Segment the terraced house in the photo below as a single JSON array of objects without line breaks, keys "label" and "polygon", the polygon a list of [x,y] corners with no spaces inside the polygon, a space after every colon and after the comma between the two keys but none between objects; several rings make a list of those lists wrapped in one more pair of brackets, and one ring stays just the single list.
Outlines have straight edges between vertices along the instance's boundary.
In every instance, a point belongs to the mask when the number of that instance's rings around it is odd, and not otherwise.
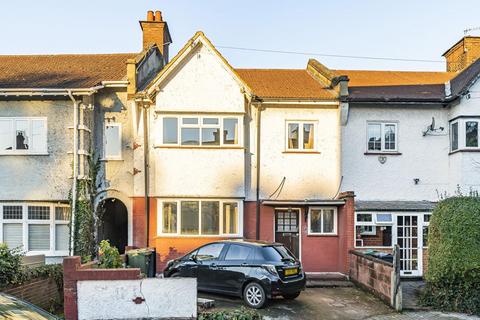
[{"label": "terraced house", "polygon": [[20,56],[0,56],[0,239],[13,247],[22,245],[29,254],[44,253],[52,260],[69,254],[69,221],[76,208],[68,208],[69,193],[78,189],[84,179],[91,179],[87,161],[93,154],[101,159],[100,182],[95,203],[106,211],[97,238],[108,239],[122,251],[126,245],[155,247],[157,251],[157,271],[161,270],[168,260],[186,253],[202,244],[224,238],[245,238],[282,242],[301,259],[307,272],[331,272],[346,274],[348,269],[348,251],[353,248],[391,250],[396,243],[401,249],[403,276],[421,276],[424,269],[429,215],[440,194],[456,192],[458,186],[465,191],[478,188],[477,160],[479,107],[476,102],[476,81],[480,70],[478,37],[465,37],[446,52],[448,72],[418,72],[331,70],[312,58],[303,69],[239,69],[232,67],[202,32],[197,32],[170,61],[168,48],[172,40],[168,27],[160,12],[149,12],[146,20],[140,22],[143,33],[143,48],[141,53],[94,55]]}]

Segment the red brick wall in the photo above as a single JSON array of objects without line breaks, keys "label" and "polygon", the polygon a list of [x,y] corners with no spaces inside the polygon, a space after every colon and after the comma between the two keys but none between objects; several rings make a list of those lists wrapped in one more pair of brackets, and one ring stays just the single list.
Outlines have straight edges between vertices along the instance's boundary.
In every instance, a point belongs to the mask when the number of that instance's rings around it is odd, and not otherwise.
[{"label": "red brick wall", "polygon": [[54,308],[61,304],[62,298],[62,292],[60,292],[58,287],[55,282],[53,278],[47,278],[43,279],[39,278],[40,279],[35,279],[17,286],[4,289],[1,291],[10,295],[27,301],[45,310],[50,311]]},{"label": "red brick wall", "polygon": [[64,270],[64,314],[66,320],[78,320],[77,293],[77,281],[84,280],[133,280],[141,278],[141,274],[140,269],[136,268],[126,269],[92,269],[91,264],[81,265],[80,257],[66,257],[63,262]]},{"label": "red brick wall", "polygon": [[350,278],[353,282],[377,296],[390,305],[392,300],[392,294],[393,294],[391,277],[394,269],[392,265],[383,261],[363,254],[357,251],[351,251],[350,256]]}]

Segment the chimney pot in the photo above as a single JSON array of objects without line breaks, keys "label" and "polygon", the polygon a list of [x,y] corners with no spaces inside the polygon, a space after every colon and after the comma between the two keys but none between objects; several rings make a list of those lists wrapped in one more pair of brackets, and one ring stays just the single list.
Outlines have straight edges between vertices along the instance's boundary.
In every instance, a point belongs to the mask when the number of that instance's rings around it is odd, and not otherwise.
[{"label": "chimney pot", "polygon": [[160,22],[164,21],[162,19],[162,15],[161,11],[156,11],[155,14],[155,20],[156,22]]},{"label": "chimney pot", "polygon": [[154,12],[152,11],[148,11],[147,14],[147,21],[154,21]]}]

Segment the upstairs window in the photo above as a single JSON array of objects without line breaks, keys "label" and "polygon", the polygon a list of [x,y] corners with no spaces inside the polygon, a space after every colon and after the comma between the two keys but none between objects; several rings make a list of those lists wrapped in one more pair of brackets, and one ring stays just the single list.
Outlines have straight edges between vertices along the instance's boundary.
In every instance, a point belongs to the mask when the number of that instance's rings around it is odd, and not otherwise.
[{"label": "upstairs window", "polygon": [[47,119],[38,117],[24,117],[14,118],[0,117],[0,154],[42,154],[47,153]]},{"label": "upstairs window", "polygon": [[466,121],[465,124],[465,141],[466,147],[478,147],[478,121]]},{"label": "upstairs window", "polygon": [[105,159],[110,160],[118,160],[122,159],[122,127],[120,123],[107,123],[105,126],[104,151],[105,149]]},{"label": "upstairs window", "polygon": [[367,148],[368,152],[396,152],[398,148],[397,135],[397,123],[385,122],[367,122]]},{"label": "upstairs window", "polygon": [[458,137],[458,122],[454,122],[456,123],[452,123],[451,128],[451,149],[452,151],[457,150],[459,145]]},{"label": "upstairs window", "polygon": [[315,122],[307,122],[303,121],[299,122],[295,121],[287,121],[287,135],[286,150],[295,150],[306,151],[315,149]]},{"label": "upstairs window", "polygon": [[186,116],[182,117],[172,116],[167,116],[162,118],[162,145],[198,146],[214,147],[239,145],[239,118],[226,116],[225,117],[207,116],[200,117],[196,116]]},{"label": "upstairs window", "polygon": [[479,133],[479,125],[480,119],[476,118],[466,118],[462,117],[455,120],[450,123],[450,151],[456,151],[476,149],[480,148],[479,142],[480,138]]}]

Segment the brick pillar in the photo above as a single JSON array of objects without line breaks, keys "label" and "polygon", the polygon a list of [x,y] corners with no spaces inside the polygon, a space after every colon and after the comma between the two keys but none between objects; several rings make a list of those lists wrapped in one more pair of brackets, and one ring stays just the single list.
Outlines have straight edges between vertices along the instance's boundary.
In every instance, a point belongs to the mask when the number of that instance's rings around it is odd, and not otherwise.
[{"label": "brick pillar", "polygon": [[75,256],[73,257],[68,257],[64,258],[63,263],[64,295],[64,315],[66,320],[78,320],[77,292],[76,277],[76,273],[78,269],[81,265],[81,261],[80,257]]},{"label": "brick pillar", "polygon": [[355,195],[353,191],[347,191],[339,194],[338,199],[345,199],[345,204],[341,207],[341,212],[344,216],[344,223],[339,227],[343,228],[342,236],[340,242],[341,251],[339,255],[340,260],[339,263],[339,267],[344,274],[348,274],[350,265],[350,256],[349,251],[354,248],[354,232],[355,224],[354,226],[355,216],[355,205],[354,201]]},{"label": "brick pillar", "polygon": [[132,233],[133,239],[133,246],[137,247],[142,248],[146,246],[146,227],[145,204],[145,199],[142,197],[134,197],[133,200],[132,224],[133,228],[132,229],[133,235]]}]

